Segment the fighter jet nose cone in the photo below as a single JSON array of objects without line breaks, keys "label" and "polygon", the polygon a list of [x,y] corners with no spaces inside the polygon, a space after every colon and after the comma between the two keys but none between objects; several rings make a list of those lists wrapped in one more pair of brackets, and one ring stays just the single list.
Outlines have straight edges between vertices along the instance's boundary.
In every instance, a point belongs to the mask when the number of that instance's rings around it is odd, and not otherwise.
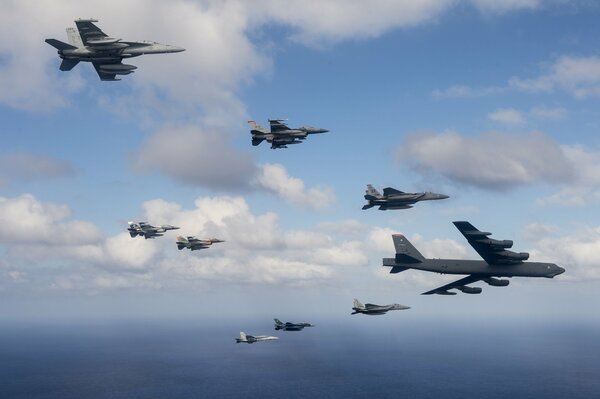
[{"label": "fighter jet nose cone", "polygon": [[185,51],[185,48],[174,46],[170,46],[169,51],[170,52],[174,53],[181,52]]},{"label": "fighter jet nose cone", "polygon": [[447,199],[450,197],[447,195],[440,195],[439,198],[442,199]]}]

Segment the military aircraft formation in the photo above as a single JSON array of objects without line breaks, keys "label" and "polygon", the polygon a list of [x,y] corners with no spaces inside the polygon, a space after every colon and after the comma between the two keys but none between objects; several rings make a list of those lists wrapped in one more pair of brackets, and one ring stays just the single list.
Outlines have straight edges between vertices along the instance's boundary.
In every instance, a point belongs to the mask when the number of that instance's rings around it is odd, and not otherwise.
[{"label": "military aircraft formation", "polygon": [[[383,266],[391,268],[390,273],[395,274],[411,269],[444,274],[467,275],[460,279],[421,294],[456,295],[456,290],[469,294],[480,294],[483,288],[468,286],[481,280],[491,286],[503,287],[509,285],[509,281],[502,278],[519,277],[539,277],[552,278],[565,272],[564,268],[552,263],[528,262],[529,254],[524,252],[515,252],[508,250],[514,243],[510,240],[496,240],[489,237],[492,233],[480,231],[467,221],[458,221],[453,223],[483,260],[439,259],[427,259],[401,234],[392,235],[396,253],[394,258],[383,258]],[[53,38],[44,41],[55,47],[61,60],[60,71],[70,71],[80,62],[91,62],[101,80],[110,81],[120,80],[116,76],[131,74],[137,67],[122,63],[123,59],[132,58],[140,55],[182,52],[184,48],[152,42],[132,42],[110,37],[94,24],[96,19],[79,19],[74,21],[77,29],[67,27],[68,44]],[[283,119],[269,119],[269,131],[254,121],[248,121],[251,129],[251,144],[258,147],[264,140],[271,145],[271,149],[282,149],[290,145],[303,143],[309,135],[327,133],[328,129],[305,126],[290,128]],[[364,197],[368,202],[361,209],[366,210],[376,206],[381,210],[399,210],[412,208],[417,202],[448,199],[447,195],[428,192],[407,193],[390,187],[383,188],[383,195],[369,183]],[[130,221],[127,230],[132,238],[143,236],[146,240],[162,236],[168,231],[180,228],[172,225],[154,226],[142,221],[136,222]],[[355,298],[351,314],[382,315],[393,310],[403,310],[411,308],[400,304],[378,305],[368,303],[364,305]],[[175,239],[178,250],[186,248],[192,251],[210,248],[213,244],[225,242],[217,238],[201,239],[194,236],[179,236]],[[275,330],[300,331],[313,325],[309,323],[282,322],[275,318]],[[249,343],[277,340],[275,336],[259,335],[255,336],[240,332],[240,337],[235,339],[237,343]]]}]

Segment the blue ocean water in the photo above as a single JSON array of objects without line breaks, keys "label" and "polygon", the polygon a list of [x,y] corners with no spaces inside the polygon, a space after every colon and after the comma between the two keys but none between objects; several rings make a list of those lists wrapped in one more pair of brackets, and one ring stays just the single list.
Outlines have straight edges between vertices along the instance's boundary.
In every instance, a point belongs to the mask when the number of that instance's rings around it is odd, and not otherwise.
[{"label": "blue ocean water", "polygon": [[456,323],[451,326],[425,321],[408,326],[400,322],[388,323],[364,317],[358,321],[329,323],[323,319],[316,327],[300,332],[274,332],[270,323],[244,323],[246,333],[279,335],[280,340],[249,345],[234,343],[241,327],[197,321],[135,321],[71,323],[27,323],[0,325],[0,397],[5,398],[253,398],[459,398],[600,398],[600,330],[589,326],[527,325],[509,322],[483,326]]}]

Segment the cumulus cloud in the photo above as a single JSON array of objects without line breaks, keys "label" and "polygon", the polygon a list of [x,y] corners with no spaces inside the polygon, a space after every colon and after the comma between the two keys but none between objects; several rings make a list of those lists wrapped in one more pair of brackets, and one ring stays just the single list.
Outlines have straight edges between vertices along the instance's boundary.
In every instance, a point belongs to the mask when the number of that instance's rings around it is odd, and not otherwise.
[{"label": "cumulus cloud", "polygon": [[397,150],[397,159],[408,163],[416,170],[425,174],[437,174],[456,182],[488,189],[507,189],[516,185],[536,182],[567,183],[578,173],[571,159],[559,145],[546,135],[536,132],[520,136],[496,133],[485,133],[475,137],[468,137],[454,132],[444,133],[415,134],[408,137]]},{"label": "cumulus cloud", "polygon": [[561,120],[566,118],[569,112],[565,108],[561,107],[556,107],[538,106],[531,109],[530,114],[532,116],[535,118],[545,120]]},{"label": "cumulus cloud", "polygon": [[565,268],[566,272],[560,277],[571,280],[587,280],[600,278],[600,227],[586,226],[580,226],[576,228],[568,234],[561,236],[559,231],[551,226],[549,226],[547,233],[539,236],[534,242],[534,249],[530,250],[531,259],[538,261],[553,262]]},{"label": "cumulus cloud", "polygon": [[288,175],[286,170],[281,164],[266,164],[262,166],[261,172],[257,177],[257,182],[259,186],[275,193],[282,198],[292,203],[315,209],[321,209],[327,207],[335,201],[335,195],[332,187],[314,187],[307,190],[302,180]]},{"label": "cumulus cloud", "polygon": [[596,56],[582,57],[566,56],[562,56],[555,61],[549,68],[548,72],[535,78],[524,79],[516,77],[509,79],[509,86],[521,90],[529,92],[550,92],[559,89],[565,91],[575,97],[580,99],[600,96],[600,57]]},{"label": "cumulus cloud", "polygon": [[249,154],[234,149],[230,144],[231,136],[226,133],[215,128],[204,128],[193,126],[168,126],[161,129],[147,139],[133,157],[132,163],[135,171],[142,172],[160,172],[171,178],[187,184],[217,188],[247,190],[254,176],[258,173],[257,168]]},{"label": "cumulus cloud", "polygon": [[74,176],[75,172],[75,168],[71,163],[40,154],[24,153],[8,153],[6,154],[0,154],[0,181],[3,180],[9,182],[16,179],[21,180],[43,180],[55,178]]},{"label": "cumulus cloud", "polygon": [[[125,232],[106,237],[92,224],[71,219],[69,207],[62,205],[44,203],[29,195],[0,200],[0,222],[11,226],[11,231],[0,236],[6,255],[0,268],[10,284],[16,284],[31,278],[33,286],[43,285],[52,289],[84,290],[90,292],[106,289],[151,288],[172,287],[198,280],[244,283],[304,285],[317,284],[328,281],[344,268],[364,266],[369,262],[362,242],[335,238],[331,235],[310,230],[286,230],[280,226],[278,217],[275,213],[253,214],[243,197],[199,197],[192,208],[187,209],[177,203],[156,199],[142,204],[145,219],[154,224],[168,222],[181,227],[180,234],[222,238],[227,241],[202,252],[178,251],[174,244],[174,232],[156,240],[133,239]],[[26,273],[33,266],[43,273]],[[39,268],[39,265],[53,265],[53,268]]]},{"label": "cumulus cloud", "polygon": [[481,11],[487,13],[493,13],[500,14],[516,10],[527,9],[535,9],[542,5],[542,0],[504,0],[500,1],[496,0],[469,0]]},{"label": "cumulus cloud", "polygon": [[492,121],[503,124],[513,126],[520,125],[525,123],[525,119],[522,114],[518,111],[512,108],[500,108],[488,114],[488,118]]}]

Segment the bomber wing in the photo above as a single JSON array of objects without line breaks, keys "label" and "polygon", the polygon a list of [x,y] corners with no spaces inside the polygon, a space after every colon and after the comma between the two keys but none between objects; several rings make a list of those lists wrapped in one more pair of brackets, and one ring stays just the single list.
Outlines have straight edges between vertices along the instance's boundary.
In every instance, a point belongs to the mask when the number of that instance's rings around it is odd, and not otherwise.
[{"label": "bomber wing", "polygon": [[468,241],[475,251],[489,264],[498,265],[513,265],[520,264],[529,258],[529,254],[524,252],[518,253],[505,249],[512,247],[513,242],[509,240],[496,240],[487,237],[492,233],[480,231],[470,223],[465,221],[452,222]]},{"label": "bomber wing", "polygon": [[422,295],[440,294],[441,295],[456,295],[456,293],[447,291],[450,289],[458,289],[465,293],[469,293],[476,294],[481,293],[481,288],[477,287],[467,287],[466,285],[473,283],[480,280],[485,277],[473,274],[435,289],[422,293]]}]

